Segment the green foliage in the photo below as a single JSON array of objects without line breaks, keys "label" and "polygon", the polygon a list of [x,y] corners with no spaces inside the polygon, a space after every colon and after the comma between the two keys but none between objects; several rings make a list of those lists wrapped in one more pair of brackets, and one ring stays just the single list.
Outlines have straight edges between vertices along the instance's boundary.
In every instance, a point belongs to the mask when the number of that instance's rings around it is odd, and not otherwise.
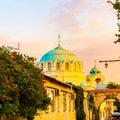
[{"label": "green foliage", "polygon": [[119,38],[115,41],[115,43],[120,42],[120,1],[118,0],[114,1],[116,2],[114,3],[109,0],[108,2],[107,0],[107,2],[112,4],[113,5],[113,9],[115,9],[117,13],[117,17],[118,21],[117,26],[118,24],[118,34],[114,34]]},{"label": "green foliage", "polygon": [[114,104],[117,108],[117,112],[120,112],[120,103],[118,99],[116,99],[114,103]]},{"label": "green foliage", "polygon": [[89,109],[92,110],[93,114],[95,114],[96,117],[99,118],[99,109],[97,109],[94,102],[94,98],[92,94],[89,94]]},{"label": "green foliage", "polygon": [[0,47],[0,115],[3,114],[14,114],[12,115],[18,114],[28,120],[33,120],[35,113],[36,115],[37,109],[38,109],[42,110],[47,108],[47,106],[50,102],[50,100],[47,96],[45,91],[41,77],[41,73],[40,69],[35,66],[34,63],[34,58],[18,53],[11,48],[10,47],[6,47],[2,46],[4,47]]},{"label": "green foliage", "polygon": [[109,82],[107,86],[107,88],[111,89],[120,88],[120,85],[114,82]]},{"label": "green foliage", "polygon": [[86,115],[84,111],[84,104],[83,106],[84,96],[83,90],[84,89],[80,88],[76,91],[76,100],[75,104],[76,102],[75,108],[76,106],[76,120],[85,120],[86,119]]}]

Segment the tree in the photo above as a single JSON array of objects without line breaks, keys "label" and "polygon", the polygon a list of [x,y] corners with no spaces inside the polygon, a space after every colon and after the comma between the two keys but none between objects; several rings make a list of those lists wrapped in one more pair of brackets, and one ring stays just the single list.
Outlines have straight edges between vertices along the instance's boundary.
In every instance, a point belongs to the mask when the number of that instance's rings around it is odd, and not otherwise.
[{"label": "tree", "polygon": [[84,106],[83,102],[84,100],[84,96],[83,89],[79,87],[76,91],[76,98],[75,102],[76,114],[76,120],[85,120],[86,119],[86,115],[84,111]]},{"label": "tree", "polygon": [[93,94],[89,94],[89,108],[95,116],[95,119],[98,120],[99,118],[99,109],[97,109],[97,107],[95,105],[94,98]]},{"label": "tree", "polygon": [[115,9],[117,11],[117,15],[118,23],[117,22],[118,28],[118,32],[119,33],[115,34],[118,38],[114,43],[120,42],[120,1],[118,0],[114,1],[116,2],[114,3],[109,0],[108,2],[107,0],[107,2],[112,4],[114,10]]},{"label": "tree", "polygon": [[[109,82],[107,86],[107,88],[112,89],[116,89],[120,88],[120,84],[118,84],[114,82]],[[117,108],[117,112],[120,112],[120,100],[119,102],[118,98],[113,98],[115,99],[114,104]]]},{"label": "tree", "polygon": [[120,85],[114,82],[109,82],[107,86],[107,88],[111,89],[120,88]]},{"label": "tree", "polygon": [[38,109],[42,110],[46,109],[49,103],[50,103],[50,99],[47,97],[44,86],[43,85],[41,74],[41,70],[33,64],[35,59],[26,55],[21,55],[23,54],[18,53],[13,49],[9,47],[3,47],[5,46],[1,47],[0,48],[0,115],[4,114],[9,115],[14,115],[16,114],[21,116],[27,119],[28,120],[33,120],[35,115],[36,114]]}]

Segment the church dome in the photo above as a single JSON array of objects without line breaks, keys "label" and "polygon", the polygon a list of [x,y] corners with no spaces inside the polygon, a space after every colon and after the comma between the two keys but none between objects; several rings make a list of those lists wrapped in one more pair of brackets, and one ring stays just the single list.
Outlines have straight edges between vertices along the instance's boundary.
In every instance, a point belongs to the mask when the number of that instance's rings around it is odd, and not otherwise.
[{"label": "church dome", "polygon": [[103,84],[98,86],[97,85],[96,89],[107,89],[107,85]]},{"label": "church dome", "polygon": [[54,60],[58,60],[63,63],[65,59],[66,61],[66,59],[70,61],[70,62],[77,61],[78,61],[77,57],[75,56],[77,55],[75,55],[71,52],[70,51],[65,49],[59,45],[57,47],[52,50],[50,50],[50,51],[43,55],[39,62],[47,63],[45,62],[50,61],[53,63],[56,61]]},{"label": "church dome", "polygon": [[90,71],[90,76],[94,76],[101,73],[101,72],[96,66],[96,64]]},{"label": "church dome", "polygon": [[78,61],[80,60],[76,57],[76,55],[70,51],[63,48],[60,44],[60,36],[59,36],[57,48],[56,46],[54,49],[49,51],[42,56],[38,63],[39,68],[41,69],[44,74],[54,78],[63,82],[66,82],[71,83],[76,85],[80,85],[80,82],[86,81],[85,80],[83,69],[82,61]]}]

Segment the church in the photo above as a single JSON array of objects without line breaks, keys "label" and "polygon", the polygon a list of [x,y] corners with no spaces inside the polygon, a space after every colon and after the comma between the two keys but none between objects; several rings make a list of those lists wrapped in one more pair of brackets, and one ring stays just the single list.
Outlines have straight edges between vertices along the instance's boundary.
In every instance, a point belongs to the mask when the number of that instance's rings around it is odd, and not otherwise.
[{"label": "church", "polygon": [[39,68],[43,70],[41,71],[46,75],[56,79],[62,82],[67,83],[71,83],[78,86],[85,87],[83,88],[87,87],[87,90],[90,86],[90,89],[94,89],[98,86],[103,84],[104,82],[105,84],[105,78],[102,74],[100,70],[98,69],[96,65],[90,70],[90,74],[86,76],[84,74],[83,67],[83,63],[82,61],[78,59],[76,55],[70,51],[63,48],[60,43],[60,35],[58,35],[58,45],[54,49],[49,51],[43,55],[40,59],[38,63]]},{"label": "church", "polygon": [[[106,89],[106,85],[104,85],[105,81],[105,77],[103,76],[101,72],[97,67],[96,65],[91,69],[89,74],[86,77],[83,70],[83,65],[82,61],[78,59],[76,55],[70,51],[65,49],[61,44],[60,34],[59,36],[58,34],[58,45],[52,50],[50,50],[43,55],[40,59],[38,63],[38,67],[42,70],[42,74],[44,75],[43,81],[44,79],[44,87],[46,88],[48,96],[51,98],[51,105],[49,105],[47,110],[45,111],[38,111],[39,115],[35,116],[35,120],[61,120],[76,120],[76,116],[75,103],[76,96],[75,91],[76,89],[73,85],[81,87],[84,89],[84,98],[85,96],[84,103],[84,109],[85,113],[89,113],[88,102],[88,94],[87,90],[102,89]],[[91,119],[89,114],[86,114],[86,120],[90,120]]]}]

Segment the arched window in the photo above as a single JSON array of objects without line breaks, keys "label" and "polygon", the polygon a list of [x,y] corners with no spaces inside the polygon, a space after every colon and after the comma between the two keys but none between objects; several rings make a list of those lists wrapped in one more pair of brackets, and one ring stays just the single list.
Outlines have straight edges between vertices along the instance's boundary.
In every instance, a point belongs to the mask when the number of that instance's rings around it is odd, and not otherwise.
[{"label": "arched window", "polygon": [[56,70],[60,70],[60,62],[57,62],[56,65]]},{"label": "arched window", "polygon": [[48,62],[48,71],[51,71],[51,62]]},{"label": "arched window", "polygon": [[69,63],[67,61],[65,64],[65,70],[67,70],[68,72],[69,68]]},{"label": "arched window", "polygon": [[99,85],[100,84],[102,80],[100,78],[96,78],[98,79],[95,79],[97,85]]},{"label": "arched window", "polygon": [[41,63],[41,70],[43,70],[43,63]]}]

